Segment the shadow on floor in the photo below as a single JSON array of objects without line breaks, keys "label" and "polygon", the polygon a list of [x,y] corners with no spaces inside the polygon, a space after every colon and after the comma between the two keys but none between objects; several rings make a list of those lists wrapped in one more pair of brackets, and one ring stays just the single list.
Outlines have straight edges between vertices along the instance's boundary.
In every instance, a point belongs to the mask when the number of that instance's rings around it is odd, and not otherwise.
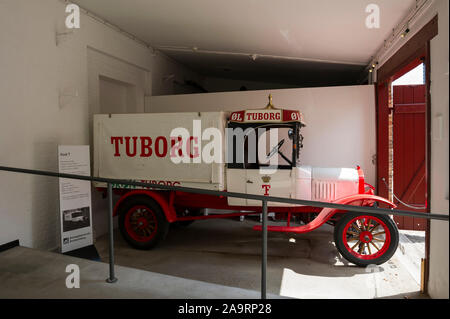
[{"label": "shadow on floor", "polygon": [[[180,277],[239,288],[260,290],[261,248],[261,233],[252,230],[252,226],[258,222],[247,219],[243,222],[228,219],[220,220],[197,221],[188,227],[172,227],[165,241],[153,249],[147,251],[137,250],[129,246],[120,235],[118,228],[115,232],[116,263],[120,265]],[[321,282],[324,291],[329,290],[339,298],[339,289],[346,289],[345,285],[355,286],[354,293],[349,295],[359,299],[359,290],[363,291],[369,274],[366,269],[354,266],[342,258],[334,246],[332,228],[324,228],[305,234],[269,233],[268,252],[267,287],[269,293],[278,294],[300,277],[303,282],[311,280],[311,285]],[[390,262],[380,266],[381,275],[389,279],[386,284],[400,276],[393,274],[400,269],[395,263]],[[103,261],[107,262],[108,254],[107,235],[97,239],[96,246]],[[400,294],[404,291],[414,291],[414,287],[403,287],[385,294]],[[327,285],[336,285],[332,290]],[[333,297],[326,294],[325,298]],[[403,280],[408,283],[409,278]],[[293,297],[300,297],[294,293]],[[366,297],[371,298],[369,293]]]}]

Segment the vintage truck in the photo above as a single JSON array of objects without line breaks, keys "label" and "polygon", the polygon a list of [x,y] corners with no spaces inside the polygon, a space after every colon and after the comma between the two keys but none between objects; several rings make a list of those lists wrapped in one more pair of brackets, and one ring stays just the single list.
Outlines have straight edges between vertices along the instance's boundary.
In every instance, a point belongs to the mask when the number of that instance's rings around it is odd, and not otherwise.
[{"label": "vintage truck", "polygon": [[[274,108],[271,95],[266,108],[229,112],[149,113],[141,114],[94,114],[94,176],[117,179],[132,180],[162,185],[186,187],[318,201],[361,206],[382,205],[395,208],[393,203],[384,198],[374,195],[374,188],[365,182],[362,168],[327,168],[313,167],[299,164],[303,138],[300,132],[305,125],[302,114],[298,111]],[[121,197],[115,204],[114,215],[118,215],[121,234],[128,243],[137,249],[150,249],[166,237],[170,223],[187,224],[199,219],[224,218],[261,213],[261,201],[249,199],[207,195],[152,188],[131,188],[127,185],[113,185],[114,192]],[[395,253],[398,243],[398,228],[388,215],[361,214],[325,208],[269,202],[268,207],[269,212],[286,217],[286,226],[269,225],[267,231],[299,233],[309,232],[327,223],[335,226],[334,237],[336,247],[344,258],[359,266],[384,263]],[[220,214],[202,214],[205,208],[225,211]],[[96,183],[97,189],[106,192],[106,184]],[[261,225],[255,225],[254,230],[261,230]]]}]

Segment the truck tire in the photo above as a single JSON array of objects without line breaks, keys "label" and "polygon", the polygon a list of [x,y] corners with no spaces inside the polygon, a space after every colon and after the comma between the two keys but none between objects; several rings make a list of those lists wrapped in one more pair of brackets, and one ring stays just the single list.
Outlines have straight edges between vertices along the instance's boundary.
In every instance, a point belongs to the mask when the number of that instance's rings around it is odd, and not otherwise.
[{"label": "truck tire", "polygon": [[168,232],[169,224],[166,219],[163,211],[156,201],[146,196],[134,196],[127,199],[118,207],[119,221],[119,225],[120,231],[124,239],[133,247],[138,249],[147,250],[152,248],[165,238]]},{"label": "truck tire", "polygon": [[384,263],[392,257],[398,247],[399,235],[397,227],[392,218],[386,215],[349,213],[345,213],[340,219],[335,227],[334,234],[334,238],[336,246],[341,255],[350,262],[362,267],[372,264],[379,265]]}]

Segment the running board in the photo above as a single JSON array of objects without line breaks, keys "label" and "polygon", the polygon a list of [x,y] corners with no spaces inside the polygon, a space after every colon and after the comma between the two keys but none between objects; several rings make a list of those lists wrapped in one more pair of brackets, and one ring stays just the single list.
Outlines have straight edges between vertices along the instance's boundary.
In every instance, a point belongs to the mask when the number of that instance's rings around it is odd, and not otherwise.
[{"label": "running board", "polygon": [[[289,226],[267,226],[267,230],[273,232],[282,232],[301,233],[305,233],[317,229],[325,223],[335,214],[336,210],[331,208],[324,208],[314,220],[305,225],[293,227]],[[257,225],[253,227],[254,230],[261,231],[263,226]]]}]

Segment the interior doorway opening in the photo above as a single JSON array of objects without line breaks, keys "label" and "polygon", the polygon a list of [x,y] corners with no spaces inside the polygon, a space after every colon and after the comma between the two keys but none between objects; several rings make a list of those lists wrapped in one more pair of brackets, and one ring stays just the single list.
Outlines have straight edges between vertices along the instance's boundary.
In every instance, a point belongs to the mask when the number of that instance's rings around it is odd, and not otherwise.
[{"label": "interior doorway opening", "polygon": [[[425,64],[421,61],[424,59],[418,59],[410,66],[410,70],[400,76],[394,76],[390,82],[389,97],[389,198],[403,209],[426,212],[427,202],[426,153],[426,87]],[[426,231],[426,220],[412,217],[396,216],[395,220],[399,229]]]},{"label": "interior doorway opening", "polygon": [[[388,181],[383,181],[382,187],[388,189],[389,199],[395,203],[401,209],[426,213],[427,209],[427,120],[427,84],[425,56],[420,56],[404,68],[397,72],[387,81],[388,93],[388,123],[389,136],[388,149],[389,153],[388,176]],[[394,220],[400,230],[399,258],[403,259],[403,263],[408,269],[410,274],[422,289],[424,282],[424,262],[426,255],[426,231],[428,226],[426,219],[403,216],[393,216]]]},{"label": "interior doorway opening", "polygon": [[[384,185],[389,179],[389,115],[391,111],[390,105],[394,105],[394,99],[390,99],[393,87],[391,83],[423,63],[424,67],[425,81],[424,97],[425,110],[424,114],[425,118],[425,172],[426,192],[425,203],[426,207],[425,212],[430,213],[430,203],[426,200],[430,195],[430,184],[429,177],[431,158],[431,152],[430,148],[431,140],[431,124],[430,117],[431,113],[430,76],[430,42],[438,33],[438,16],[436,15],[431,20],[412,36],[386,61],[376,71],[377,109],[377,192],[380,196],[389,197],[390,188]],[[431,231],[429,222],[425,221],[426,228],[425,235],[425,258],[420,261],[420,290],[426,293],[428,284],[430,253],[430,235]],[[398,186],[398,178],[396,184],[394,175],[393,187]],[[393,163],[396,159],[395,154],[393,154]],[[391,127],[395,130],[395,122]],[[396,135],[393,130],[391,135]],[[392,121],[395,121],[395,113]],[[411,149],[411,147],[405,147],[405,149]],[[392,173],[395,174],[395,166]],[[416,263],[419,261],[415,259]]]}]

